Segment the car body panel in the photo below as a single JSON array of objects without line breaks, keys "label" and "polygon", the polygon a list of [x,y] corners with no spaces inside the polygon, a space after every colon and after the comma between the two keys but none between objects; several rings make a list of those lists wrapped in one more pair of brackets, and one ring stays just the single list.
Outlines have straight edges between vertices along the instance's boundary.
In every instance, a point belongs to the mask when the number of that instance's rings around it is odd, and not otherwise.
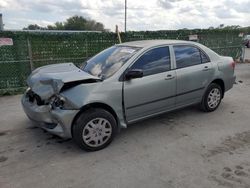
[{"label": "car body panel", "polygon": [[[122,82],[107,81],[103,80],[102,84],[97,83],[85,84],[81,84],[77,86],[65,91],[60,94],[66,98],[70,98],[71,102],[78,108],[76,109],[80,109],[85,106],[88,105],[96,103],[100,103],[108,106],[112,108],[116,113],[118,120],[118,124],[123,128],[127,127],[126,126],[126,122],[124,119],[122,100]],[[82,96],[80,97],[71,97],[73,96]]]},{"label": "car body panel", "polygon": [[214,69],[212,68],[212,64],[213,63],[209,62],[207,63],[201,64],[183,68],[179,69],[176,70],[177,77],[177,81],[176,92],[177,93],[176,102],[177,105],[185,105],[185,103],[195,102],[196,101],[200,101],[207,86],[212,82],[214,74]]},{"label": "car body panel", "polygon": [[[124,105],[126,116],[128,122],[136,120],[148,115],[166,110],[172,108],[175,104],[176,85],[175,74],[175,69],[170,71],[143,77],[143,78],[139,79],[134,79],[124,82]],[[173,79],[168,79],[167,75],[171,75]]]},{"label": "car body panel", "polygon": [[[29,118],[39,123],[41,127],[54,134],[64,137],[72,137],[71,130],[75,119],[84,107],[94,104],[103,104],[109,106],[115,113],[117,119],[118,127],[123,128],[127,127],[127,123],[131,123],[172,110],[200,102],[203,95],[207,87],[213,80],[220,79],[225,83],[225,92],[233,87],[235,79],[234,71],[230,64],[233,58],[220,56],[208,48],[198,43],[185,41],[171,40],[149,40],[147,41],[137,41],[120,44],[118,45],[142,47],[135,55],[134,55],[114,74],[105,80],[101,80],[81,70],[72,64],[52,65],[39,68],[32,72],[28,79],[28,85],[34,93],[38,95],[41,99],[46,101],[45,104],[37,104],[37,102],[29,100],[28,92],[25,93],[22,100],[22,104],[25,112]],[[138,58],[150,49],[169,45],[171,64],[171,70],[164,72],[127,81],[123,80],[124,74]],[[209,58],[210,62],[180,69],[176,69],[176,65],[173,46],[173,45],[192,45],[203,50]],[[70,107],[65,109],[58,108],[54,108],[51,102],[51,98],[59,96],[64,99]],[[69,83],[74,83],[64,91],[62,88]],[[166,79],[169,74],[174,77],[170,79]],[[203,71],[206,65],[209,70]],[[52,128],[47,125],[55,125]],[[80,80],[85,82],[77,82]]]}]

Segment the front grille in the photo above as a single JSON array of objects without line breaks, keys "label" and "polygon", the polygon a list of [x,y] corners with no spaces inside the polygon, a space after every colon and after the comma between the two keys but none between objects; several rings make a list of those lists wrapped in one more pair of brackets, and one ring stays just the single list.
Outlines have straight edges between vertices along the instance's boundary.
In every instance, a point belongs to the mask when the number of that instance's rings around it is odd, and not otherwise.
[{"label": "front grille", "polygon": [[40,98],[40,96],[35,93],[31,90],[30,90],[26,93],[27,99],[28,97],[29,102],[33,103],[36,102],[38,106],[39,105],[44,105],[44,101]]}]

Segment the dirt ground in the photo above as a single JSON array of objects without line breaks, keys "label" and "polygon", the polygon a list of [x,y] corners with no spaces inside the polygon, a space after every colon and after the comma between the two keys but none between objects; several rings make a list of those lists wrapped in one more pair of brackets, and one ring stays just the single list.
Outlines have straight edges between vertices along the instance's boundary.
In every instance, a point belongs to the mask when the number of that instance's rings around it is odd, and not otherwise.
[{"label": "dirt ground", "polygon": [[200,112],[196,107],[191,107],[132,125],[122,131],[108,148],[97,152],[88,153],[81,150],[70,140],[62,140],[34,127],[24,114],[20,104],[20,95],[0,98],[0,188],[54,187],[74,187],[130,188],[137,187],[150,188],[154,187],[161,188],[208,188],[214,187],[239,188],[250,188],[250,64],[238,64],[236,68],[237,80],[233,89],[226,93],[220,107],[215,112],[209,113]]}]

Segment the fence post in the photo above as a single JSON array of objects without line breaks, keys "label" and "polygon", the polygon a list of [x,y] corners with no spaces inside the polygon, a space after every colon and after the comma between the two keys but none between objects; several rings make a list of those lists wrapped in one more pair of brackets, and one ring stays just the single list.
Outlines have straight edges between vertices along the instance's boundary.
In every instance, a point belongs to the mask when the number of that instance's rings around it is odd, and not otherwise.
[{"label": "fence post", "polygon": [[88,45],[87,38],[85,38],[85,52],[86,60],[88,57]]},{"label": "fence post", "polygon": [[27,38],[27,43],[28,49],[29,61],[31,73],[34,69],[33,59],[32,52],[32,48],[29,38]]},{"label": "fence post", "polygon": [[122,43],[119,30],[118,27],[118,25],[116,25],[116,33],[118,37],[119,43]]}]

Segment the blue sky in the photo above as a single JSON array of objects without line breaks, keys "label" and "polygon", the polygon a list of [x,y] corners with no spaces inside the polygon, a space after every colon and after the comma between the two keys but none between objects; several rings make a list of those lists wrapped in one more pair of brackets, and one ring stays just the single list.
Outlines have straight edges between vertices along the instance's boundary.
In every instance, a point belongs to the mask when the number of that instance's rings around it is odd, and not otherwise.
[{"label": "blue sky", "polygon": [[[128,6],[128,15],[127,30],[163,30],[170,29],[193,28],[207,28],[211,26],[216,27],[221,24],[230,25],[250,26],[250,0],[152,0],[148,1],[142,0],[127,0]],[[57,21],[64,21],[69,17],[75,15],[80,15],[103,23],[107,29],[114,30],[116,23],[122,31],[124,28],[124,0],[40,0],[0,0],[0,13],[2,13],[5,26],[5,29],[21,29],[30,24],[37,24],[41,26],[44,26],[55,23]]]}]

